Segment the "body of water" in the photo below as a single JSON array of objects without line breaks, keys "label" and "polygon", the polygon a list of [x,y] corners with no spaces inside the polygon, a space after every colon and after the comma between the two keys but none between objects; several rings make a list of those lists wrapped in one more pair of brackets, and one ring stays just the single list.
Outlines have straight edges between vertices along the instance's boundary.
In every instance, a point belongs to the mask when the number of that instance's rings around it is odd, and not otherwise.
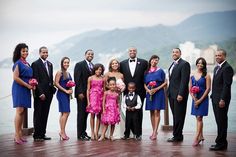
[{"label": "body of water", "polygon": [[[14,122],[15,110],[12,106],[12,97],[10,96],[11,92],[12,80],[12,73],[11,69],[0,69],[0,76],[2,80],[0,82],[0,134],[14,133]],[[49,115],[48,121],[47,132],[59,132],[59,121],[58,123],[60,113],[58,111],[58,105],[56,97],[54,96]],[[229,109],[228,116],[228,132],[236,133],[236,105],[235,107],[236,99],[236,91],[234,90],[236,86],[236,82],[233,82],[232,89],[232,97]],[[76,99],[71,99],[71,112],[68,121],[66,129],[68,132],[72,132],[76,133],[76,129],[77,109]],[[191,98],[189,97],[187,110],[184,129],[184,132],[195,132],[196,128],[196,122],[195,117],[191,115]],[[216,125],[211,102],[209,108],[209,115],[204,118],[204,132],[211,132],[216,133]],[[148,111],[144,111],[143,124],[143,129],[146,130],[151,129],[151,125]],[[32,108],[28,110],[28,123],[29,127],[33,127],[33,103]],[[161,111],[161,121],[160,125],[164,124],[164,114],[163,116],[164,111]],[[169,109],[170,120],[170,124],[172,124],[172,115]],[[89,128],[89,122],[88,125],[88,131],[90,131]]]}]

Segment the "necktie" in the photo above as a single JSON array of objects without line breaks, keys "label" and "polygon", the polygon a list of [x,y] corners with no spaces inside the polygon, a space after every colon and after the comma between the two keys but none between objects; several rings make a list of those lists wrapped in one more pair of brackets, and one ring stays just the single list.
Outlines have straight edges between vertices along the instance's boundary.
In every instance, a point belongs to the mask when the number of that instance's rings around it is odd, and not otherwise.
[{"label": "necktie", "polygon": [[220,68],[220,66],[218,65],[216,66],[215,75],[216,75]]},{"label": "necktie", "polygon": [[93,67],[91,62],[89,62],[89,70],[92,71]]},{"label": "necktie", "polygon": [[135,59],[130,59],[130,62],[135,62]]},{"label": "necktie", "polygon": [[48,75],[49,75],[49,69],[48,71],[47,61],[45,61],[44,64],[45,67]]}]

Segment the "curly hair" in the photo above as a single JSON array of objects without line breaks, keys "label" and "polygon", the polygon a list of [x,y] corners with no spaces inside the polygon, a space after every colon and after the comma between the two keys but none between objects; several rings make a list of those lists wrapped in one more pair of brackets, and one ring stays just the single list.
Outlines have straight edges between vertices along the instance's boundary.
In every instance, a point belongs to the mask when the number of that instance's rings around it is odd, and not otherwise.
[{"label": "curly hair", "polygon": [[28,46],[24,43],[19,43],[15,48],[15,49],[13,53],[13,63],[14,63],[21,58],[21,50],[25,48],[29,49],[28,48]]},{"label": "curly hair", "polygon": [[94,75],[96,70],[98,70],[101,66],[102,70],[101,75],[103,75],[105,69],[103,65],[99,63],[95,64],[92,71],[92,75]]}]

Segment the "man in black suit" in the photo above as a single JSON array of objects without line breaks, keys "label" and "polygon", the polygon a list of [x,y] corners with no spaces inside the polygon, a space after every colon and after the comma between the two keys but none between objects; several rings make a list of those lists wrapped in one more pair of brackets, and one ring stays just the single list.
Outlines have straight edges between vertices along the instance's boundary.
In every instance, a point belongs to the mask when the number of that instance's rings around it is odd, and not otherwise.
[{"label": "man in black suit", "polygon": [[93,67],[93,65],[91,61],[93,60],[94,54],[93,50],[90,49],[85,52],[85,60],[82,61],[77,63],[74,69],[74,79],[76,84],[75,91],[75,96],[77,100],[77,138],[80,140],[90,140],[90,137],[87,135],[86,131],[87,125],[87,119],[88,113],[86,112],[87,102],[86,91],[87,93],[87,81],[89,76],[91,76]]},{"label": "man in black suit", "polygon": [[231,88],[232,80],[234,73],[233,69],[232,68],[226,60],[226,51],[222,49],[219,49],[216,53],[215,57],[217,64],[217,65],[214,70],[213,82],[212,87],[212,93],[211,95],[213,108],[217,126],[217,136],[216,141],[215,139],[216,144],[211,146],[209,150],[222,150],[227,149],[228,144],[227,139],[228,118],[227,113],[228,115],[228,110],[231,98]]},{"label": "man in black suit", "polygon": [[[144,73],[147,69],[148,65],[148,63],[146,60],[142,59],[136,57],[137,53],[137,49],[135,47],[131,47],[130,49],[129,47],[129,59],[127,59],[121,62],[120,65],[120,70],[123,75],[124,75],[124,82],[126,86],[127,87],[129,86],[127,85],[131,82],[134,82],[136,85],[136,92],[140,97],[143,105],[143,102],[146,95],[146,92],[144,88]],[[142,123],[143,115],[142,106],[141,108],[138,112],[139,116],[139,128],[137,129],[138,131],[136,138],[137,140],[141,140],[142,130]],[[127,88],[126,89],[123,93],[128,94],[128,92]]]},{"label": "man in black suit", "polygon": [[174,142],[183,141],[183,136],[182,132],[184,125],[185,118],[187,105],[187,101],[189,93],[188,85],[189,81],[190,73],[190,64],[186,61],[181,58],[181,50],[178,48],[174,48],[172,52],[172,57],[174,61],[171,65],[169,69],[169,86],[167,91],[171,109],[173,116],[173,137],[168,139],[167,141],[170,142]]},{"label": "man in black suit", "polygon": [[36,141],[50,140],[51,138],[50,137],[46,137],[46,129],[49,111],[50,110],[50,106],[53,96],[53,95],[56,91],[56,90],[53,85],[53,67],[52,63],[47,60],[48,55],[48,51],[47,47],[40,47],[39,52],[40,58],[34,62],[33,62],[31,66],[33,70],[33,76],[38,82],[34,95],[34,112],[33,116],[34,128],[34,132],[33,137],[35,141]]}]

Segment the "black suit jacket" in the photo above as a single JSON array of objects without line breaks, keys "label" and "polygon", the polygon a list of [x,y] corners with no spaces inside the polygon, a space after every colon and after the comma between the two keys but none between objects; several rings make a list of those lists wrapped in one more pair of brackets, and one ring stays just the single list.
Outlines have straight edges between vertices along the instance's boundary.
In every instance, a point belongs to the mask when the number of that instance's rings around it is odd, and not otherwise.
[{"label": "black suit jacket", "polygon": [[[177,95],[181,95],[183,98],[187,98],[189,93],[188,84],[189,84],[190,72],[190,64],[186,61],[180,58],[178,62],[178,64],[176,64],[172,71],[172,73],[173,74],[169,75],[169,84],[167,92],[168,96],[169,97],[175,99],[177,98]],[[171,65],[169,68],[169,72],[171,67]]]},{"label": "black suit jacket", "polygon": [[[146,92],[144,88],[144,74],[147,69],[148,65],[148,63],[147,61],[143,59],[137,58],[136,68],[134,74],[132,78],[132,76],[129,67],[129,59],[127,59],[121,62],[120,65],[120,71],[124,76],[124,82],[126,85],[127,86],[129,82],[134,82],[136,85],[136,92],[140,97],[142,100],[143,101],[146,95]],[[126,87],[125,93],[126,95],[128,92]]]},{"label": "black suit jacket", "polygon": [[215,74],[216,70],[216,67],[214,70],[213,82],[212,87],[212,92],[211,96],[213,103],[218,104],[221,99],[225,101],[226,104],[229,104],[231,97],[231,88],[232,80],[234,73],[233,68],[229,65],[227,61],[226,62],[222,64],[221,68],[218,70],[217,74]]},{"label": "black suit jacket", "polygon": [[82,61],[77,63],[74,69],[74,80],[76,84],[75,91],[75,96],[77,99],[79,94],[84,94],[84,95],[86,98],[87,86],[88,77],[91,76],[91,73],[88,66],[86,61],[84,60]]},{"label": "black suit jacket", "polygon": [[40,95],[45,94],[47,96],[54,94],[56,91],[56,89],[53,84],[53,66],[51,62],[47,61],[48,65],[49,75],[48,74],[46,68],[43,63],[41,59],[39,59],[34,62],[33,62],[31,66],[33,70],[33,77],[37,79],[38,83],[38,85],[36,87],[35,93],[35,97],[37,97],[37,99]]}]

